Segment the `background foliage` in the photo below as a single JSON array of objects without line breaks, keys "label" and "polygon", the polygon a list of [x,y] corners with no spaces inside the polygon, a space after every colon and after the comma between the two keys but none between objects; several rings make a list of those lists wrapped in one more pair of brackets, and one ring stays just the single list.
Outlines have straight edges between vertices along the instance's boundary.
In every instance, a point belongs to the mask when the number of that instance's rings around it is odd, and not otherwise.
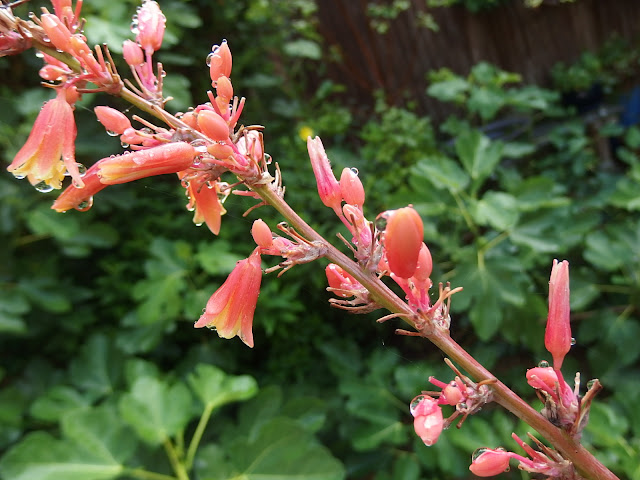
[{"label": "background foliage", "polygon": [[[279,222],[267,208],[242,218],[251,201],[230,197],[219,238],[192,224],[183,193],[174,178],[156,178],[104,190],[89,213],[56,214],[49,208],[53,199],[6,174],[0,177],[0,229],[5,247],[0,254],[0,450],[1,479],[75,479],[150,478],[148,470],[172,476],[176,462],[193,467],[191,478],[215,480],[275,474],[280,478],[372,478],[376,479],[467,478],[470,453],[479,446],[511,447],[510,432],[527,432],[512,416],[491,407],[443,435],[437,445],[427,449],[413,434],[407,405],[433,375],[446,381],[450,376],[438,352],[423,341],[393,336],[393,324],[374,324],[375,317],[354,317],[329,308],[320,264],[299,266],[279,279],[269,276],[264,280],[255,322],[256,349],[190,327],[209,297],[239,259],[252,249],[248,229],[257,216]],[[577,343],[566,363],[566,376],[580,369],[584,381],[598,376],[607,390],[594,408],[585,441],[597,448],[599,457],[623,478],[640,478],[640,420],[634,400],[640,395],[638,363],[640,246],[640,129],[628,120],[634,113],[619,104],[631,69],[637,68],[637,48],[634,44],[585,54],[578,64],[554,68],[554,91],[520,83],[519,76],[482,63],[461,74],[444,69],[430,74],[425,93],[451,105],[455,113],[438,127],[412,109],[377,102],[365,117],[342,106],[339,86],[324,75],[326,62],[335,61],[315,29],[315,3],[309,0],[219,2],[166,0],[161,3],[169,24],[161,59],[167,70],[167,93],[176,98],[169,106],[177,111],[204,100],[209,81],[203,63],[211,45],[227,37],[234,55],[233,87],[248,99],[243,121],[266,125],[266,149],[283,168],[288,202],[331,239],[338,224],[317,199],[302,137],[310,132],[321,135],[338,172],[345,166],[357,166],[368,193],[367,215],[413,203],[425,219],[425,238],[434,256],[434,279],[465,288],[455,297],[452,336],[517,391],[536,403],[522,373],[545,357],[543,338],[548,277],[553,257],[571,261],[573,322]],[[0,138],[3,160],[8,163],[25,139],[47,92],[37,86],[38,59],[27,54],[0,60]],[[128,23],[137,3],[96,0],[84,5],[90,42],[108,42],[114,51],[129,34]],[[97,100],[88,96],[78,108],[78,159],[87,164],[121,150],[116,140],[103,134],[90,110]],[[570,105],[566,92],[600,83],[607,87],[594,105]],[[197,452],[188,448],[202,418],[212,415]],[[115,98],[99,99],[124,110]]]}]

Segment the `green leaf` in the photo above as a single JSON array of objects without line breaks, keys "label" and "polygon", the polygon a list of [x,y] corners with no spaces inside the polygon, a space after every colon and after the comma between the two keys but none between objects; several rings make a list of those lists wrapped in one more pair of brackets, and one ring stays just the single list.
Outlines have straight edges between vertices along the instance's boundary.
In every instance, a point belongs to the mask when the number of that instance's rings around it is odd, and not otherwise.
[{"label": "green leaf", "polygon": [[62,417],[61,426],[63,434],[108,463],[124,463],[129,459],[136,449],[137,441],[117,413],[115,407],[107,404],[99,407],[76,412],[69,412]]},{"label": "green leaf", "polygon": [[75,411],[79,409],[85,409],[90,406],[90,402],[78,392],[74,389],[63,385],[57,385],[38,398],[31,406],[30,413],[33,417],[38,419],[52,422],[56,422],[66,413],[70,411]]},{"label": "green leaf", "polygon": [[519,218],[518,203],[514,197],[506,193],[500,192],[488,191],[476,205],[474,218],[478,224],[485,225],[489,225],[499,231],[506,231],[511,229],[517,222]]},{"label": "green leaf", "polygon": [[104,334],[93,334],[82,346],[79,356],[74,359],[70,366],[70,373],[73,384],[83,391],[87,392],[91,398],[96,399],[109,395],[115,391],[121,379],[124,361],[122,354],[116,350],[115,346]]},{"label": "green leaf", "polygon": [[241,440],[230,446],[227,452],[238,473],[234,478],[242,478],[246,480],[263,480],[267,478],[276,478],[284,480],[342,480],[345,476],[345,471],[341,463],[331,455],[330,451],[319,443],[295,421],[282,418],[276,418],[265,424],[261,429],[257,437],[253,441]]},{"label": "green leaf", "polygon": [[467,81],[459,77],[456,77],[434,83],[429,86],[427,90],[428,95],[434,97],[443,102],[452,102],[459,103],[463,102],[469,89],[469,85]]},{"label": "green leaf", "polygon": [[494,117],[499,110],[506,104],[506,97],[505,92],[494,88],[478,87],[480,88],[473,88],[469,97],[468,106],[470,111],[478,113],[483,120],[486,121]]},{"label": "green leaf", "polygon": [[485,180],[493,171],[501,159],[503,146],[502,142],[496,141],[492,141],[487,137],[476,130],[467,130],[459,135],[455,143],[456,151],[465,169],[470,176],[479,183]]},{"label": "green leaf", "polygon": [[447,189],[453,193],[457,193],[466,188],[470,180],[468,175],[452,160],[444,156],[438,155],[434,155],[419,161],[412,169],[412,174],[428,181],[437,189]]},{"label": "green leaf", "polygon": [[199,364],[195,367],[195,371],[188,376],[187,381],[190,386],[197,396],[204,404],[213,408],[218,408],[223,405],[228,403],[246,400],[254,396],[258,390],[257,382],[252,377],[247,375],[235,376],[227,374],[215,366],[203,364]]},{"label": "green leaf", "polygon": [[321,57],[321,49],[318,43],[308,40],[300,39],[289,42],[284,45],[284,52],[289,56],[307,58],[314,60],[319,60]]},{"label": "green leaf", "polygon": [[0,333],[11,334],[21,334],[27,332],[27,326],[21,316],[30,310],[30,306],[24,295],[16,289],[4,287],[0,292]]},{"label": "green leaf", "polygon": [[7,452],[0,461],[0,474],[6,479],[21,480],[107,480],[116,478],[123,472],[123,466],[112,460],[105,459],[100,453],[94,452],[70,441],[57,439],[45,432],[36,432],[28,435],[19,443]]},{"label": "green leaf", "polygon": [[192,399],[188,389],[183,383],[177,383],[172,386],[157,379],[143,376],[135,381],[129,393],[124,394],[119,403],[119,410],[122,417],[135,431],[141,440],[151,445],[157,445],[183,430],[192,417]]}]

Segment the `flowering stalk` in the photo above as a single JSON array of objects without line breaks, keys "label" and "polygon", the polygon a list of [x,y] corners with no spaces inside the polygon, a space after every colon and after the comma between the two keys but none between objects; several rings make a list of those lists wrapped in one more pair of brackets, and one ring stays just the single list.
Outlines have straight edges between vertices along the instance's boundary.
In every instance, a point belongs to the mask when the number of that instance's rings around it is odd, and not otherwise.
[{"label": "flowering stalk", "polygon": [[[281,255],[284,260],[278,267],[284,271],[296,264],[324,257],[348,274],[347,280],[367,291],[364,308],[383,308],[404,321],[416,331],[409,333],[430,340],[472,378],[441,396],[444,403],[472,399],[479,405],[491,398],[523,420],[545,437],[583,477],[595,480],[617,478],[568,432],[557,427],[497,379],[450,337],[448,329],[448,299],[455,290],[441,287],[439,300],[433,305],[429,304],[431,256],[422,242],[422,225],[416,212],[408,207],[390,221],[389,232],[379,231],[363,214],[364,193],[356,177],[347,172],[338,183],[332,172],[320,141],[311,140],[309,150],[323,203],[333,209],[353,235],[355,261],[336,248],[315,231],[284,201],[278,170],[273,178],[269,173],[258,127],[235,129],[245,100],[234,97],[230,78],[232,61],[227,42],[215,47],[208,60],[211,80],[217,94],[209,93],[209,102],[177,118],[164,110],[161,64],[154,75],[151,57],[162,41],[164,18],[155,2],[146,0],[141,20],[145,23],[134,44],[125,45],[125,54],[140,88],[124,83],[99,48],[94,55],[77,29],[78,9],[64,22],[60,20],[61,12],[43,14],[41,24],[19,24],[33,32],[33,45],[43,51],[62,50],[47,60],[49,68],[40,74],[46,79],[60,73],[59,95],[65,94],[64,101],[72,105],[80,94],[87,93],[86,84],[93,83],[101,91],[116,95],[165,123],[170,129],[155,127],[150,132],[134,129],[116,115],[104,121],[115,126],[113,131],[130,141],[133,151],[124,158],[104,159],[90,168],[83,180],[86,189],[71,187],[59,197],[53,208],[64,210],[90,201],[90,196],[110,184],[156,174],[177,173],[190,196],[190,206],[204,208],[208,212],[196,212],[196,218],[203,217],[214,234],[220,227],[219,218],[223,211],[217,196],[233,188],[218,180],[223,172],[232,172],[249,190],[240,192],[276,209],[288,223],[280,228],[293,240],[269,234],[261,223],[255,227],[254,237],[258,246],[249,258],[240,262],[227,280],[211,298],[201,319],[195,326],[215,327],[224,338],[239,335],[249,346],[253,345],[251,325],[262,273],[260,265],[260,254]],[[425,442],[434,443],[443,424],[439,400],[422,395],[415,408],[416,424]],[[552,327],[547,347],[554,356],[558,391],[541,380],[549,395],[569,398],[559,370],[566,345],[566,332]],[[407,295],[407,303],[379,279],[385,274],[396,281]],[[198,201],[196,194],[208,194],[207,189],[210,203]],[[22,48],[16,39],[8,46],[12,49]],[[48,41],[42,30],[53,40]]]}]

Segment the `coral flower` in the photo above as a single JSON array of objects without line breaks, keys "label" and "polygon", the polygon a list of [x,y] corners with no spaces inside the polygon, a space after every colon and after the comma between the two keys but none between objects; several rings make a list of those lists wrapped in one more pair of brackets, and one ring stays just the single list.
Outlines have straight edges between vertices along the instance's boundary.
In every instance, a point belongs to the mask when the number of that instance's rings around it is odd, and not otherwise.
[{"label": "coral flower", "polygon": [[195,324],[195,328],[207,327],[214,328],[221,338],[231,338],[237,335],[249,348],[254,346],[252,330],[253,318],[259,293],[262,275],[261,264],[261,259],[258,246],[247,259],[239,261],[225,282],[212,296],[208,302],[204,313]]},{"label": "coral flower", "polygon": [[393,211],[386,226],[385,241],[385,248],[389,269],[397,276],[403,278],[410,278],[416,271],[423,243],[423,224],[419,214],[410,206]]},{"label": "coral flower", "polygon": [[[193,223],[197,225],[206,224],[212,233],[218,236],[221,226],[221,218],[226,212],[218,195],[220,186],[218,182],[208,181],[202,177],[197,177],[188,181],[186,185],[186,194],[189,199],[187,206],[188,210],[194,211]],[[178,172],[178,175],[182,180],[189,171]]]},{"label": "coral flower", "polygon": [[57,97],[45,103],[36,120],[26,143],[16,155],[13,161],[7,168],[14,176],[21,178],[27,177],[31,184],[43,192],[53,189],[60,189],[66,171],[70,174],[78,187],[83,185],[75,158],[75,141],[77,132],[72,107],[65,101],[66,93],[62,88],[58,90]]},{"label": "coral flower", "polygon": [[444,427],[444,421],[442,411],[436,400],[430,396],[424,395],[420,395],[412,400],[410,407],[411,414],[414,416],[414,429],[416,433],[422,440],[426,446],[431,446],[436,443]]}]

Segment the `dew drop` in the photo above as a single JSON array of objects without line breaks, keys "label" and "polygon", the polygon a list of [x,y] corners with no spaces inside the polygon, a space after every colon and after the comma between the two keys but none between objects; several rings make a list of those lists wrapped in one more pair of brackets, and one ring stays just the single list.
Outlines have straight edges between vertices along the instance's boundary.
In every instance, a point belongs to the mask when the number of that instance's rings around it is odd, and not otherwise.
[{"label": "dew drop", "polygon": [[425,398],[423,395],[419,395],[413,399],[410,405],[410,410],[411,414],[415,416],[414,414],[421,401]]},{"label": "dew drop", "polygon": [[587,390],[590,390],[595,384],[595,380],[591,379],[593,380],[589,380],[586,385]]},{"label": "dew drop", "polygon": [[464,402],[462,402],[458,404],[457,407],[458,410],[466,410],[468,407],[466,403]]},{"label": "dew drop", "polygon": [[539,362],[538,367],[541,368],[548,368],[550,365],[548,361],[544,360],[543,360]]},{"label": "dew drop", "polygon": [[359,170],[357,168],[353,167],[349,169],[352,171],[350,172],[353,172],[357,177],[359,174]]},{"label": "dew drop", "polygon": [[576,340],[573,336],[570,341],[570,343],[572,346],[576,344]]},{"label": "dew drop", "polygon": [[44,53],[40,51],[36,51],[35,54],[36,57],[39,58],[44,58]]},{"label": "dew drop", "polygon": [[106,130],[107,135],[114,137],[119,135],[118,134],[118,133],[114,131],[108,130]]},{"label": "dew drop", "polygon": [[86,166],[81,163],[76,163],[80,177],[84,177],[86,175],[87,171],[87,170]]},{"label": "dew drop", "polygon": [[121,147],[124,148],[129,148],[130,144],[123,141],[122,143],[121,141]]},{"label": "dew drop", "polygon": [[75,207],[74,208],[79,211],[82,212],[88,211],[91,208],[93,204],[93,197],[92,195],[89,199],[82,201]]},{"label": "dew drop", "polygon": [[42,38],[42,42],[46,43],[50,43],[50,39],[47,35],[43,35]]},{"label": "dew drop", "polygon": [[45,193],[51,192],[54,188],[50,185],[45,182],[46,181],[42,181],[34,185],[34,187],[38,192]]},{"label": "dew drop", "polygon": [[19,180],[26,178],[26,175],[22,174],[14,174],[14,177]]},{"label": "dew drop", "polygon": [[204,222],[197,222],[196,221],[195,226],[199,227],[203,225]]},{"label": "dew drop", "polygon": [[208,68],[209,66],[210,68],[211,62],[212,60],[215,55],[215,53],[211,52],[211,54],[210,52],[206,58],[205,62]]},{"label": "dew drop", "polygon": [[488,448],[482,447],[475,450],[472,455],[472,462],[475,462],[478,458],[479,457],[488,450]]}]

